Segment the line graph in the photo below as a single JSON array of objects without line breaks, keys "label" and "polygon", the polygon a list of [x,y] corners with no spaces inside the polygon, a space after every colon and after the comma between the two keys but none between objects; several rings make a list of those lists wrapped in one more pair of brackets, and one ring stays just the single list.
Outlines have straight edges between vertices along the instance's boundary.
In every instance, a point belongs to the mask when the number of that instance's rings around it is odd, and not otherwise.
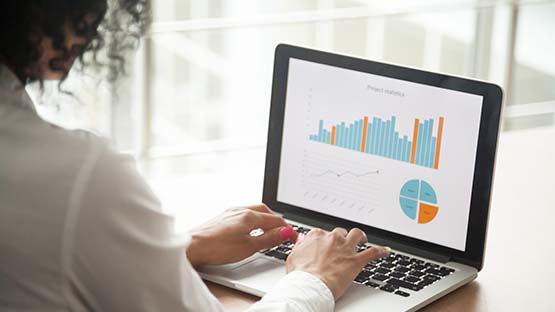
[{"label": "line graph", "polygon": [[324,212],[337,213],[337,208],[351,215],[361,216],[363,219],[373,213],[376,207],[380,206],[381,200],[380,191],[383,172],[382,168],[368,168],[368,163],[355,161],[352,157],[347,158],[337,155],[323,154],[313,150],[304,152],[301,164],[301,187],[304,200],[310,202],[311,206],[318,207]]},{"label": "line graph", "polygon": [[347,175],[351,175],[357,178],[366,176],[372,174],[379,174],[380,170],[369,171],[364,173],[358,174],[354,172],[348,171],[341,172],[337,172],[329,169],[319,174],[313,174],[312,177],[319,177],[323,176],[327,174],[336,175],[334,176],[341,177]]}]

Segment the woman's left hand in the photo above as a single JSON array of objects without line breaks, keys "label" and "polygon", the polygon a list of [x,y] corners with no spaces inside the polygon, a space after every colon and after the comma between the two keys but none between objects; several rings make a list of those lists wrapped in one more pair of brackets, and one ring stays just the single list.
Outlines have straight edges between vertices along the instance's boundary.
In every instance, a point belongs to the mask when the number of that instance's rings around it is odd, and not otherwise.
[{"label": "woman's left hand", "polygon": [[[260,250],[273,247],[289,240],[296,241],[297,233],[288,225],[283,218],[273,213],[266,205],[258,205],[228,209],[221,215],[192,231],[192,240],[186,252],[189,260],[193,266],[206,265],[216,265],[236,262],[246,258]],[[262,229],[265,233],[256,237],[249,234],[255,229]]]}]

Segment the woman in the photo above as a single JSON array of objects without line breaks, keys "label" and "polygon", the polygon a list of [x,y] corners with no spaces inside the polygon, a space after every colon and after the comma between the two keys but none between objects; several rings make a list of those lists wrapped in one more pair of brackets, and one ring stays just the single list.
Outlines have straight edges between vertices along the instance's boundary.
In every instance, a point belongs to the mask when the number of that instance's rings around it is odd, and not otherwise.
[{"label": "woman", "polygon": [[[104,48],[111,62],[104,62],[107,77],[114,80],[122,69],[122,55],[143,32],[148,16],[148,3],[144,0],[121,0],[108,3],[104,0],[3,0],[0,5],[0,301],[1,311],[35,310],[46,311],[221,311],[222,307],[209,292],[193,268],[200,265],[229,263],[243,259],[262,249],[277,245],[287,240],[296,240],[297,236],[281,217],[273,214],[264,204],[228,210],[215,220],[193,231],[185,237],[177,237],[172,231],[172,218],[160,212],[160,204],[135,169],[132,160],[115,152],[101,139],[86,132],[61,129],[40,119],[23,87],[31,81],[64,80],[76,59],[83,65],[88,65],[83,56],[85,52],[99,57]],[[330,233],[314,229],[296,245],[287,261],[287,275],[250,311],[330,311],[356,275],[367,262],[388,255],[388,249],[377,247],[355,254],[355,245],[366,240],[363,231],[337,228]],[[249,233],[258,227],[265,233],[253,238]]]}]

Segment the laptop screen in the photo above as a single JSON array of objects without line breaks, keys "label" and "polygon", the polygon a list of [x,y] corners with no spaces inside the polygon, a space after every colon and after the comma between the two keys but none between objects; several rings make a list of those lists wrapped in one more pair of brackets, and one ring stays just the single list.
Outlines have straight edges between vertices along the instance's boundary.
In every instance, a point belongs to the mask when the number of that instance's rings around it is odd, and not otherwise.
[{"label": "laptop screen", "polygon": [[483,97],[472,94],[291,58],[289,64],[277,198],[281,202],[463,251],[465,250],[480,121]]}]

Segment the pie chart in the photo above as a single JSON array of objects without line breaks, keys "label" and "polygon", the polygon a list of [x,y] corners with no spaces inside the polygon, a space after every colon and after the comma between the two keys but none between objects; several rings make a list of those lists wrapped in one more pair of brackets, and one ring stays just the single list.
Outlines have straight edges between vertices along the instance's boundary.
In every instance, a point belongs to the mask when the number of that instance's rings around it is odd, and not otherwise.
[{"label": "pie chart", "polygon": [[423,180],[414,179],[406,182],[401,189],[400,194],[400,205],[402,210],[406,216],[420,224],[430,223],[436,216],[439,210],[436,194],[434,190],[430,184]]}]

